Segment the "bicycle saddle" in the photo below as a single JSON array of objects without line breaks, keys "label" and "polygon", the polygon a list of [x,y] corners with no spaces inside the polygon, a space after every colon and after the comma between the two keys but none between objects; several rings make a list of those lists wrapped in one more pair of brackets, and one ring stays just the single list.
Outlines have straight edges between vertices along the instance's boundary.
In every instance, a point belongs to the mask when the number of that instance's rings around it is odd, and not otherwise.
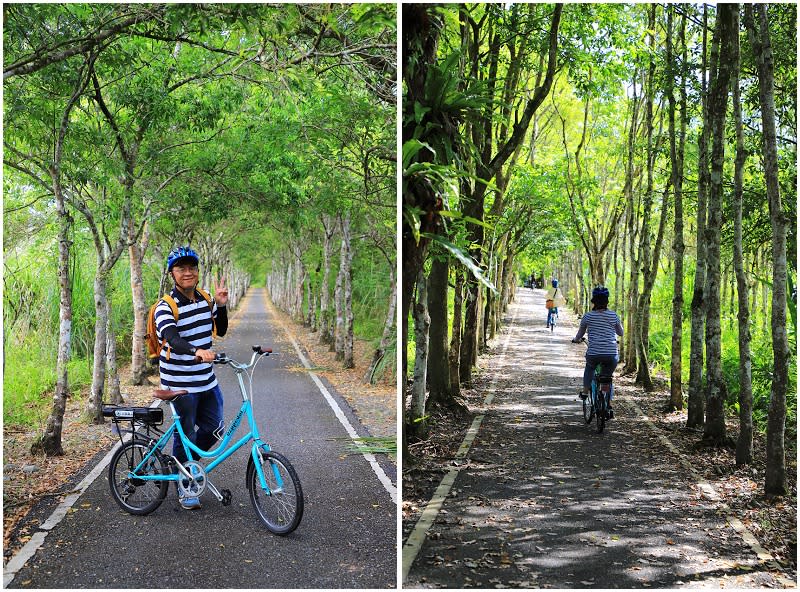
[{"label": "bicycle saddle", "polygon": [[167,401],[172,400],[178,397],[189,393],[187,390],[167,390],[157,389],[153,392],[155,397],[161,400]]}]

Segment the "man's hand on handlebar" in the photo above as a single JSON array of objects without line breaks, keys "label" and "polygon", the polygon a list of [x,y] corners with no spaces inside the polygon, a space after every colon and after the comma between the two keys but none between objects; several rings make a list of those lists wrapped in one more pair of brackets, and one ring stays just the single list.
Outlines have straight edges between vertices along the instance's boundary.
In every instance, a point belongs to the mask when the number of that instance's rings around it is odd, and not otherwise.
[{"label": "man's hand on handlebar", "polygon": [[207,363],[212,363],[215,359],[215,353],[211,350],[201,349],[197,349],[195,353],[196,357],[200,359],[200,361]]}]

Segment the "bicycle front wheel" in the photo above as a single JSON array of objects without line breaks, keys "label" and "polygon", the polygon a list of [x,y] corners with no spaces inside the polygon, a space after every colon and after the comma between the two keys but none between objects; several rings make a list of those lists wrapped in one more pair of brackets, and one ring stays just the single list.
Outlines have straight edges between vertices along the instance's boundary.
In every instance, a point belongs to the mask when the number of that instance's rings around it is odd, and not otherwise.
[{"label": "bicycle front wheel", "polygon": [[123,445],[113,456],[109,466],[108,478],[112,496],[115,500],[125,511],[135,515],[145,515],[154,511],[162,502],[166,496],[168,488],[168,481],[162,480],[145,480],[130,477],[130,473],[147,457],[147,461],[139,471],[137,476],[146,476],[163,475],[167,473],[165,464],[160,456],[154,453],[149,456],[151,449],[145,442],[134,440]]},{"label": "bicycle front wheel", "polygon": [[267,485],[266,490],[262,486],[252,456],[250,457],[247,469],[246,480],[251,501],[257,514],[270,532],[280,535],[285,535],[295,530],[301,521],[304,505],[302,490],[299,479],[293,467],[285,457],[273,451],[261,452],[262,462],[261,466]]}]

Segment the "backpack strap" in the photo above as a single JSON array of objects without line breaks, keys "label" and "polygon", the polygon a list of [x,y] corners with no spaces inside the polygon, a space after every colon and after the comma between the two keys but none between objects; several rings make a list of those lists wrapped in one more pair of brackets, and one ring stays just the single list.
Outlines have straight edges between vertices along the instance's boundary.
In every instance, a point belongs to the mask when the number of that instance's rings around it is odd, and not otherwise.
[{"label": "backpack strap", "polygon": [[[171,310],[174,318],[177,324],[179,316],[177,304],[175,300],[168,294],[162,295],[162,300],[167,303]],[[166,354],[166,359],[169,360],[170,356],[171,348],[167,342],[166,338],[163,338],[161,344],[162,350],[166,344],[167,353]]]},{"label": "backpack strap", "polygon": [[[196,291],[201,295],[208,304],[211,312],[213,316],[213,305],[211,296],[201,288],[196,287]],[[216,322],[212,315],[212,339],[216,339],[217,335],[216,328]]]}]

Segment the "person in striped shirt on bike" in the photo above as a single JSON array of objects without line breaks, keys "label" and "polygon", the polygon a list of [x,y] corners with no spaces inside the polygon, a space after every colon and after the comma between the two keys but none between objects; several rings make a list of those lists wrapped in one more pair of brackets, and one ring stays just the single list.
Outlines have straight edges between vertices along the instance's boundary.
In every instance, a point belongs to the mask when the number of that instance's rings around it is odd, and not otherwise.
[{"label": "person in striped shirt on bike", "polygon": [[[609,293],[607,287],[597,286],[592,293],[593,309],[583,316],[577,333],[571,342],[578,343],[588,331],[589,342],[586,354],[586,363],[583,379],[583,390],[579,396],[584,400],[591,391],[591,385],[594,373],[598,365],[602,365],[601,371],[603,375],[611,376],[619,361],[617,336],[623,336],[623,328],[619,317],[616,312],[608,309]],[[609,401],[609,418],[613,418],[613,411]]]},{"label": "person in striped shirt on bike", "polygon": [[[159,356],[159,369],[162,388],[172,390],[187,390],[188,394],[175,398],[174,404],[180,416],[181,427],[189,439],[201,449],[209,450],[218,439],[214,433],[223,429],[223,397],[213,369],[212,331],[215,327],[217,336],[224,336],[228,326],[227,312],[228,292],[223,278],[216,282],[214,298],[209,302],[197,290],[199,275],[199,256],[190,246],[175,247],[167,256],[167,269],[175,284],[170,294],[177,304],[178,314],[177,320],[168,303],[162,299],[155,308],[156,331],[159,340],[166,340]],[[187,459],[177,431],[173,443],[173,455],[182,464]],[[180,497],[180,505],[187,510],[200,508],[199,497]]]}]

